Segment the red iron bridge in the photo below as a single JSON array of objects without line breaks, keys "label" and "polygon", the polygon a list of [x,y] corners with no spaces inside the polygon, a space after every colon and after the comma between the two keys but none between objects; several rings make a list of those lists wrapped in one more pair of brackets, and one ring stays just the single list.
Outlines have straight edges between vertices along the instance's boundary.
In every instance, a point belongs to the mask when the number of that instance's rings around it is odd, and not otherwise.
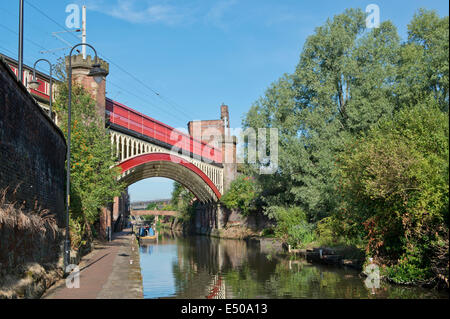
[{"label": "red iron bridge", "polygon": [[201,202],[217,202],[223,192],[223,178],[222,151],[213,146],[141,113],[106,97],[106,124],[110,131],[112,146],[122,171],[121,179],[129,185],[146,178],[153,177],[166,177],[179,182],[192,191]]}]

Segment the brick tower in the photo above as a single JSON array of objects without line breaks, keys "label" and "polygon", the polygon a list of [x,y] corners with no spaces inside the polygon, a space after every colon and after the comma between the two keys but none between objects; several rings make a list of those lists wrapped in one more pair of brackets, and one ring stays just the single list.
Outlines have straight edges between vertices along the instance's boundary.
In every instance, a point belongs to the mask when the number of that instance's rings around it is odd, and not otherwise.
[{"label": "brick tower", "polygon": [[[106,80],[105,78],[99,83],[96,82],[94,78],[88,75],[93,64],[95,64],[95,59],[89,55],[84,60],[82,54],[77,55],[73,55],[71,58],[72,73],[72,77],[73,83],[79,84],[87,90],[96,103],[97,112],[100,118],[105,119],[105,98]],[[105,61],[99,58],[98,59],[98,63],[100,63],[102,68],[106,70],[109,74],[109,64]],[[70,57],[66,56],[66,71],[68,71],[69,58]]]},{"label": "brick tower", "polygon": [[[231,135],[230,134],[230,123],[228,106],[223,103],[220,107],[221,114],[220,119],[212,120],[190,121],[188,124],[188,128],[189,134],[195,138],[205,142],[213,144],[213,146],[218,147],[222,150],[222,164],[224,168],[223,183],[224,187],[224,191],[228,190],[231,183],[237,176],[236,149],[236,137]],[[217,143],[210,143],[214,141]]]}]

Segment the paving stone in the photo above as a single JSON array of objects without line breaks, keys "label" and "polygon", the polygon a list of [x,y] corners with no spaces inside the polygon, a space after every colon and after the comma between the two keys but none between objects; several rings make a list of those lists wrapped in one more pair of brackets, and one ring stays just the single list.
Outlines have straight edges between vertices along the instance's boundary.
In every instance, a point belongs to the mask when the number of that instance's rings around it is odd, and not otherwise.
[{"label": "paving stone", "polygon": [[43,298],[52,299],[139,299],[143,298],[143,291],[139,252],[137,241],[129,229],[125,229],[124,231],[114,234],[112,242],[106,243],[100,247],[96,247],[93,252],[84,257],[79,265],[80,271],[80,288],[67,288],[64,279],[53,287],[45,294]]}]

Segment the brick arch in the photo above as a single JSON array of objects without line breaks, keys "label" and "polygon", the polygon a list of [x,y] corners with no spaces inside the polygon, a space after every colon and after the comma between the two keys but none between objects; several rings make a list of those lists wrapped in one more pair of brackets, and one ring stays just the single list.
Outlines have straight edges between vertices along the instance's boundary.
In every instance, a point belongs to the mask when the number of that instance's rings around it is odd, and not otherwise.
[{"label": "brick arch", "polygon": [[128,186],[140,180],[152,177],[165,177],[176,181],[188,188],[201,202],[211,202],[219,200],[221,196],[220,192],[212,181],[200,168],[178,156],[166,153],[152,153],[135,156],[122,162],[117,166],[121,168],[121,178]]}]

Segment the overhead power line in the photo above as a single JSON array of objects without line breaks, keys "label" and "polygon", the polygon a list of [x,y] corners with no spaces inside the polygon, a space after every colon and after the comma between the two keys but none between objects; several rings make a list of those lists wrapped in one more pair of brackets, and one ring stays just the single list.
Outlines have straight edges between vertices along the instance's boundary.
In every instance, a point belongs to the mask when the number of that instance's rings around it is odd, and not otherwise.
[{"label": "overhead power line", "polygon": [[[25,40],[26,41],[41,49],[47,50],[47,48],[46,48],[40,44],[35,42],[32,40],[28,38],[24,38]],[[16,35],[18,35],[18,32],[14,30],[13,30],[6,26],[2,24],[0,24],[0,28],[1,27],[10,32]]]},{"label": "overhead power line", "polygon": [[[44,12],[40,9],[31,3],[27,0],[24,0],[24,2],[30,6],[45,17],[54,23],[61,28],[66,31],[71,31],[67,29],[66,28],[66,27],[60,24],[55,20],[49,16]],[[80,39],[74,35],[74,37],[78,40]]]},{"label": "overhead power line", "polygon": [[[192,112],[187,113],[183,107],[168,98],[164,96],[159,92],[138,78],[133,74],[126,70],[117,63],[103,55],[99,51],[98,55],[103,59],[113,65],[119,70],[131,78],[138,83],[144,88],[149,91],[163,102],[185,116],[189,119],[193,117]],[[77,36],[64,26],[52,18],[43,11],[29,1],[25,0],[24,2],[34,9],[39,13],[54,23],[63,30],[67,31],[71,36],[79,42],[80,40]],[[163,110],[167,113],[167,109],[154,106],[157,108]]]},{"label": "overhead power line", "polygon": [[188,118],[192,117],[192,113],[188,113],[180,106],[171,101],[167,98],[154,89],[149,86],[144,82],[128,71],[110,59],[102,55],[102,59],[109,62],[110,63],[116,67],[121,71],[143,86],[145,88],[152,92],[155,95],[161,100],[170,106],[171,106],[177,111],[181,113]]},{"label": "overhead power line", "polygon": [[[17,48],[16,51],[13,51],[5,47],[1,46],[0,47],[0,51],[7,52],[11,57],[15,57],[18,55]],[[48,73],[48,69],[46,69],[42,66],[38,64],[35,69],[45,74]],[[24,58],[24,61],[27,66],[32,67],[34,63],[30,60],[26,58]]]},{"label": "overhead power line", "polygon": [[[128,94],[129,94],[137,98],[145,103],[149,103],[149,101],[143,97],[137,94],[126,89],[110,80],[108,80],[108,84],[110,84],[119,89],[122,90]],[[157,109],[165,113],[173,118],[176,118],[178,123],[178,124],[183,123],[181,126],[185,127],[183,126],[187,123],[185,123],[185,118],[183,118],[178,115],[176,115],[173,113],[168,112],[165,108],[160,108],[156,106],[155,106]]]}]

